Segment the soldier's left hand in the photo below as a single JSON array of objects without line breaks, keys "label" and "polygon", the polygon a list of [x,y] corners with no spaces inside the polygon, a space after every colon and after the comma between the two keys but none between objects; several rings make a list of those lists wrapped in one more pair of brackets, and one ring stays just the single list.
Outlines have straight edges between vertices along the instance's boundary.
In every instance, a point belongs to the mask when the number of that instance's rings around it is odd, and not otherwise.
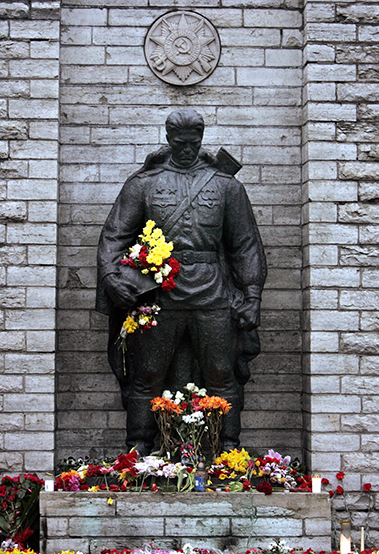
[{"label": "soldier's left hand", "polygon": [[256,298],[249,298],[242,305],[238,310],[239,317],[240,317],[238,326],[242,329],[249,331],[256,328],[260,325],[260,299]]}]

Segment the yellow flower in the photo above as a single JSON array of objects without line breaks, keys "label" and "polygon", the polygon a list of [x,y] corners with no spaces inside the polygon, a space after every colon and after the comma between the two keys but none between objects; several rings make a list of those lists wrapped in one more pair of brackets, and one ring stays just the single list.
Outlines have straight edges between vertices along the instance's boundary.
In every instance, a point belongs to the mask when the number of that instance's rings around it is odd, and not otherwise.
[{"label": "yellow flower", "polygon": [[153,232],[152,234],[152,238],[154,239],[158,239],[160,238],[162,234],[162,230],[160,228],[156,228]]},{"label": "yellow flower", "polygon": [[93,486],[88,489],[89,492],[96,492],[100,490],[100,488],[97,484],[96,486]]},{"label": "yellow flower", "polygon": [[111,498],[108,498],[107,502],[110,506],[111,505],[114,503],[114,500]]},{"label": "yellow flower", "polygon": [[151,234],[151,232],[155,225],[155,222],[152,220],[148,220],[146,223],[145,227],[143,229],[143,234],[146,235]]},{"label": "yellow flower", "polygon": [[255,475],[257,474],[257,471],[255,470],[253,470],[252,474]]},{"label": "yellow flower", "polygon": [[213,490],[209,488],[208,489],[207,487],[206,492],[213,492]]},{"label": "yellow flower", "polygon": [[138,323],[130,316],[128,316],[124,322],[123,324],[123,328],[127,331],[128,334],[134,333],[135,331],[138,327]]},{"label": "yellow flower", "polygon": [[230,475],[231,478],[235,478],[237,476],[235,472],[233,471]]},{"label": "yellow flower", "polygon": [[286,480],[285,477],[282,477],[281,480],[282,483],[285,483]]},{"label": "yellow flower", "polygon": [[261,477],[264,475],[264,472],[261,470],[260,469],[258,476]]},{"label": "yellow flower", "polygon": [[149,269],[146,268],[140,271],[142,272],[140,273],[147,274],[149,273]]},{"label": "yellow flower", "polygon": [[227,478],[227,475],[223,473],[222,472],[219,476],[219,479],[223,480]]}]

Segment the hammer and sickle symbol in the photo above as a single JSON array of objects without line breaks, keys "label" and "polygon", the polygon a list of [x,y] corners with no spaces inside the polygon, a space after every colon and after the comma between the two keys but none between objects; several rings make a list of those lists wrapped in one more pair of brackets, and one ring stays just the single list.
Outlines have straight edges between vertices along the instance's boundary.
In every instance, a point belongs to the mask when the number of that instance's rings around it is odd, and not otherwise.
[{"label": "hammer and sickle symbol", "polygon": [[188,38],[184,37],[178,37],[180,38],[176,39],[174,44],[178,52],[178,54],[188,54],[191,50],[191,42]]}]

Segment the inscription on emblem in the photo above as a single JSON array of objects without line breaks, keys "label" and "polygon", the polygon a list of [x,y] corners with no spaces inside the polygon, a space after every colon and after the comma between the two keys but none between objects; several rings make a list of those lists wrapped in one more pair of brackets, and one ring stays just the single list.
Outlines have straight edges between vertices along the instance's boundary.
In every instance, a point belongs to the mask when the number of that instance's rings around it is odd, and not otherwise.
[{"label": "inscription on emblem", "polygon": [[182,11],[167,13],[155,21],[148,31],[145,42],[145,56],[150,69],[162,80],[173,85],[190,85],[198,83],[207,78],[217,66],[220,55],[220,42],[217,31],[207,19],[194,12]]}]

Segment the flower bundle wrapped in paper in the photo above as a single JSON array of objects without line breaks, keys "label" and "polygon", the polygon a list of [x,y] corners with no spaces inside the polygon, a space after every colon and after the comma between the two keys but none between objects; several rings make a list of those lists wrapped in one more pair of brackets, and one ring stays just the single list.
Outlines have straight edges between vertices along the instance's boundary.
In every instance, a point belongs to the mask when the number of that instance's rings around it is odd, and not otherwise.
[{"label": "flower bundle wrapped in paper", "polygon": [[140,235],[137,243],[129,249],[130,253],[121,260],[122,265],[128,265],[133,268],[140,269],[143,274],[153,273],[155,282],[161,286],[162,290],[167,291],[172,290],[176,286],[174,279],[178,274],[180,270],[180,265],[178,261],[171,256],[174,247],[172,242],[167,242],[163,234],[161,229],[157,227],[154,221],[148,220]]}]

